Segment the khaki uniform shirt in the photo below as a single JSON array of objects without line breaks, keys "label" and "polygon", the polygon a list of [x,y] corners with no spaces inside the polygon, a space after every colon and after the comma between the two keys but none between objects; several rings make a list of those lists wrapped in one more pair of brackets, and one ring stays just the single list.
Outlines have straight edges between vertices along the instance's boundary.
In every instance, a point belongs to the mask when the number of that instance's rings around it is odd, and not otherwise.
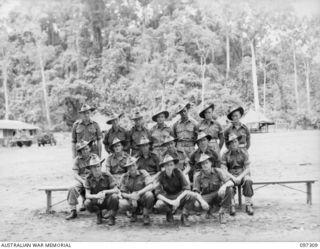
[{"label": "khaki uniform shirt", "polygon": [[153,144],[154,147],[158,147],[159,146],[163,143],[165,138],[173,135],[171,128],[165,125],[161,128],[159,128],[158,124],[157,124],[153,126],[150,131],[151,137]]},{"label": "khaki uniform shirt", "polygon": [[117,174],[122,174],[126,172],[126,168],[122,166],[124,166],[126,164],[127,160],[130,156],[129,154],[123,151],[121,155],[117,156],[116,154],[112,154],[108,157],[106,161],[106,165],[107,171],[109,171],[112,175]]},{"label": "khaki uniform shirt", "polygon": [[196,138],[198,131],[198,126],[196,121],[192,119],[188,118],[187,120],[182,121],[181,119],[176,122],[173,126],[173,132],[174,136],[178,139],[177,146],[185,147],[189,147],[194,146]]},{"label": "khaki uniform shirt", "polygon": [[89,190],[91,194],[96,194],[103,190],[113,189],[116,185],[116,182],[112,175],[111,174],[102,172],[102,174],[100,177],[96,178],[91,174],[89,174],[86,178],[84,185],[85,189],[87,189]]},{"label": "khaki uniform shirt", "polygon": [[246,168],[250,163],[249,158],[249,156],[247,150],[242,148],[238,148],[238,149],[233,151],[231,150],[226,151],[223,155],[221,160],[221,164],[227,167],[228,171],[233,175],[237,176],[241,174]]},{"label": "khaki uniform shirt", "polygon": [[241,147],[245,147],[245,148],[249,149],[250,143],[250,132],[248,128],[244,124],[240,123],[240,127],[238,128],[235,127],[234,124],[230,124],[226,129],[224,132],[224,136],[227,142],[230,134],[233,133],[239,136],[240,134],[242,137],[239,142]]},{"label": "khaki uniform shirt", "polygon": [[146,170],[150,175],[153,175],[160,171],[159,164],[160,164],[160,160],[156,154],[152,152],[149,152],[149,154],[147,158],[144,158],[141,152],[139,152],[137,156],[139,158],[137,162],[138,169],[142,170]]},{"label": "khaki uniform shirt", "polygon": [[93,154],[91,152],[90,155],[86,158],[82,157],[84,156],[79,155],[74,159],[74,163],[72,169],[73,170],[77,172],[84,180],[87,175],[88,175],[90,171],[87,167],[91,158]]},{"label": "khaki uniform shirt", "polygon": [[128,193],[132,193],[138,191],[142,189],[146,186],[151,182],[151,180],[150,176],[146,170],[138,170],[137,174],[134,176],[130,175],[129,172],[125,173],[121,178],[120,183],[120,188],[121,192]]},{"label": "khaki uniform shirt", "polygon": [[202,169],[198,174],[195,175],[193,190],[198,192],[202,194],[207,194],[213,192],[218,191],[221,186],[228,180],[226,173],[224,173],[222,169],[218,168],[212,168],[210,173],[209,174],[205,173]]}]

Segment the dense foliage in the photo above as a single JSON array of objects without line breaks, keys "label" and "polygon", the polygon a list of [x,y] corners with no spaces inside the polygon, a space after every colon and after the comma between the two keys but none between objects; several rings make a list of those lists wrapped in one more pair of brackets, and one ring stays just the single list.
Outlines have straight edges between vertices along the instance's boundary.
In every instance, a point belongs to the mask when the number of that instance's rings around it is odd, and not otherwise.
[{"label": "dense foliage", "polygon": [[161,106],[173,111],[176,104],[181,101],[193,101],[195,113],[204,101],[213,101],[216,105],[216,116],[224,115],[233,104],[241,104],[247,108],[259,105],[272,119],[290,122],[293,126],[302,120],[320,117],[320,31],[320,16],[298,16],[290,2],[283,1],[276,6],[273,1],[258,1],[160,0],[56,0],[40,1],[30,0],[18,1],[1,0],[0,5],[0,118],[16,119],[64,130],[68,129],[76,118],[80,105],[85,101],[95,106],[104,114],[123,111],[128,114],[140,109],[149,117],[153,111]]}]

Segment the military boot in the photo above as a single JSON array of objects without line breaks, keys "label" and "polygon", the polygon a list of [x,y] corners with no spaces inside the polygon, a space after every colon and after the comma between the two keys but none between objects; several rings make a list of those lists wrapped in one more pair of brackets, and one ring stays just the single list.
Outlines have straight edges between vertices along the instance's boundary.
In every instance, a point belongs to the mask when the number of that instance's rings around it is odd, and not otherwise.
[{"label": "military boot", "polygon": [[115,225],[115,216],[111,215],[109,218],[108,223],[109,226],[111,226]]},{"label": "military boot", "polygon": [[71,210],[70,214],[66,217],[66,221],[67,220],[75,219],[77,216],[77,211],[75,210]]},{"label": "military boot", "polygon": [[254,213],[252,205],[247,205],[246,207],[246,211],[248,215],[253,215]]},{"label": "military boot", "polygon": [[148,215],[144,215],[143,218],[143,225],[150,225],[151,221],[150,220],[150,216]]},{"label": "military boot", "polygon": [[184,214],[182,214],[181,217],[181,222],[183,226],[190,227],[191,225],[190,221],[188,219],[188,215]]},{"label": "military boot", "polygon": [[227,223],[226,220],[225,214],[226,213],[222,212],[220,213],[219,214],[219,220],[220,224],[226,224]]},{"label": "military boot", "polygon": [[97,212],[97,220],[96,224],[99,224],[97,225],[102,224],[102,211],[101,210]]},{"label": "military boot", "polygon": [[172,212],[170,211],[166,213],[166,218],[167,222],[172,223],[174,222],[174,218]]},{"label": "military boot", "polygon": [[237,213],[236,212],[235,205],[231,205],[230,208],[230,215],[233,216]]}]

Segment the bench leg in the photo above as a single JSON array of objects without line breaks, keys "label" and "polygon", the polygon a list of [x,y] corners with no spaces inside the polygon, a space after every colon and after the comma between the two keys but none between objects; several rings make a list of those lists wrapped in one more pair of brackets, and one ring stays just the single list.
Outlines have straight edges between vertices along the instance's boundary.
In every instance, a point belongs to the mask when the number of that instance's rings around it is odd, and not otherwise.
[{"label": "bench leg", "polygon": [[240,208],[242,208],[242,196],[241,185],[239,185],[238,187],[237,185],[238,191],[238,203]]},{"label": "bench leg", "polygon": [[306,183],[307,191],[307,204],[312,205],[312,186],[310,182],[308,182]]},{"label": "bench leg", "polygon": [[51,212],[52,200],[52,194],[50,193],[53,193],[49,190],[44,191],[46,192],[47,202],[47,207],[46,212],[49,213]]}]

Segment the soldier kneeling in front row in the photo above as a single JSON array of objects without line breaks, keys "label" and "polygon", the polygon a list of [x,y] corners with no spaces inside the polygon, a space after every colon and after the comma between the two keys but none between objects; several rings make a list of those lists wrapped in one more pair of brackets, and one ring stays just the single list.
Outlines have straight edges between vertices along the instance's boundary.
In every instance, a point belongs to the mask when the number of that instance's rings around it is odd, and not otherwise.
[{"label": "soldier kneeling in front row", "polygon": [[101,164],[102,160],[96,155],[91,158],[88,167],[90,168],[90,172],[85,181],[84,185],[86,192],[86,197],[85,206],[88,211],[97,214],[97,224],[102,224],[102,210],[106,209],[111,211],[109,213],[109,218],[108,225],[115,225],[115,218],[119,205],[119,196],[120,192],[118,188],[115,180],[110,173],[105,173],[101,171]]}]

